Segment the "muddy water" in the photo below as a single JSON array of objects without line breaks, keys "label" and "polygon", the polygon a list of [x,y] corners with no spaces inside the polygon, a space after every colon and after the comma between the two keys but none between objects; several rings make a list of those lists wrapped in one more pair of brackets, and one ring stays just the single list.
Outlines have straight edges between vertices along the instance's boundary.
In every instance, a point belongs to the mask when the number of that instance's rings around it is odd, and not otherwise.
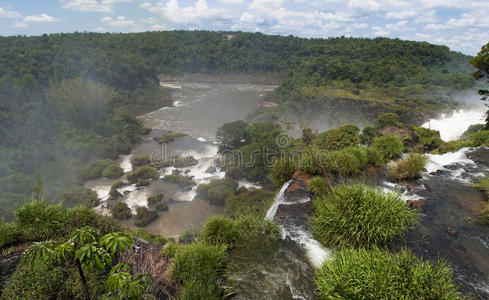
[{"label": "muddy water", "polygon": [[[153,181],[146,187],[137,187],[133,185],[128,185],[118,190],[123,196],[120,201],[125,202],[132,210],[134,214],[137,206],[147,206],[147,197],[159,193],[164,193],[169,209],[163,212],[159,212],[159,218],[144,229],[150,232],[160,234],[167,237],[175,237],[192,228],[200,228],[210,216],[224,213],[224,208],[210,205],[206,202],[195,198],[197,185],[209,182],[213,179],[223,178],[224,172],[216,172],[210,173],[206,171],[218,156],[217,152],[218,146],[213,143],[216,129],[224,123],[244,119],[257,108],[265,93],[275,87],[268,85],[234,84],[183,82],[162,82],[160,85],[173,88],[174,107],[165,107],[147,114],[140,117],[147,127],[153,129],[149,135],[143,137],[130,154],[121,156],[120,163],[125,173],[132,171],[131,158],[138,155],[149,155],[155,159],[166,159],[173,155],[192,156],[199,161],[198,165],[177,170],[185,175],[192,176],[196,186],[190,190],[183,190],[176,185],[162,180],[165,175],[172,174],[174,167],[160,170],[160,179]],[[103,178],[87,182],[85,186],[96,191],[102,201],[98,209],[105,214],[109,214],[109,209],[112,204],[108,198],[111,185],[119,180],[125,181],[125,175],[120,178],[111,180]],[[153,140],[169,131],[186,132],[189,136],[181,137],[163,146]],[[134,218],[123,222],[127,226],[133,227]],[[243,185],[253,184],[244,182]]]}]

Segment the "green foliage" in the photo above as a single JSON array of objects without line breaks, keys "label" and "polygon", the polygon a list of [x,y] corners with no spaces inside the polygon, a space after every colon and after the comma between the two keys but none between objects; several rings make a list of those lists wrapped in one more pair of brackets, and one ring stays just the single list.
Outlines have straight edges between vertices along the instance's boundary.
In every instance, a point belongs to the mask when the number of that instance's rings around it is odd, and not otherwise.
[{"label": "green foliage", "polygon": [[127,180],[131,183],[137,183],[139,179],[144,180],[156,179],[159,177],[157,169],[152,167],[147,166],[143,166],[136,169],[136,170],[132,172],[127,174]]},{"label": "green foliage", "polygon": [[107,234],[112,232],[116,232],[121,230],[120,226],[118,222],[112,218],[108,216],[104,216],[98,213],[94,209],[84,206],[78,206],[67,210],[68,225],[65,229],[65,233],[73,232],[73,230],[88,226],[95,228],[103,234]]},{"label": "green foliage", "polygon": [[323,196],[327,194],[329,190],[329,188],[326,182],[325,178],[324,178],[320,176],[315,176],[311,178],[310,179],[307,187],[307,189],[313,193],[315,197],[318,197]]},{"label": "green foliage", "polygon": [[131,159],[132,166],[136,168],[139,167],[149,165],[151,162],[149,155],[138,155],[140,156],[136,156]]},{"label": "green foliage", "polygon": [[438,148],[443,144],[443,140],[440,138],[440,134],[438,131],[420,127],[413,127],[413,129],[415,133],[418,138],[419,142],[418,142],[421,147],[422,152],[423,151],[430,151],[434,149]]},{"label": "green foliage", "polygon": [[281,187],[284,183],[290,180],[296,169],[296,165],[294,160],[287,156],[276,160],[273,165],[271,171],[271,175],[274,187],[277,188]]},{"label": "green foliage", "polygon": [[0,223],[0,249],[7,246],[11,245],[15,243],[18,243],[21,236],[21,230],[15,222],[10,222],[6,223]]},{"label": "green foliage", "polygon": [[224,124],[218,128],[216,134],[216,138],[220,143],[219,147],[220,151],[237,149],[242,146],[246,139],[246,130],[248,125],[245,121],[240,120]]},{"label": "green foliage", "polygon": [[389,161],[399,156],[403,152],[404,148],[403,143],[397,136],[393,135],[388,135],[386,136],[378,137],[373,140],[372,147],[381,153],[383,157],[385,162]]},{"label": "green foliage", "polygon": [[484,208],[482,209],[481,213],[481,217],[484,222],[489,223],[489,203],[486,203]]},{"label": "green foliage", "polygon": [[314,235],[320,242],[329,247],[371,247],[377,245],[383,245],[405,233],[416,221],[416,212],[409,209],[399,195],[392,193],[384,193],[376,188],[363,185],[343,185],[335,187],[328,195],[315,198],[313,202],[314,214],[312,221],[312,231]]},{"label": "green foliage", "polygon": [[409,252],[404,250],[399,253],[392,254],[385,250],[374,248],[370,250],[362,249],[357,250],[351,249],[346,249],[336,252],[332,260],[325,262],[321,268],[316,271],[316,278],[317,294],[319,299],[464,299],[457,291],[457,287],[452,278],[452,272],[445,262],[436,263],[424,262]]},{"label": "green foliage", "polygon": [[102,172],[102,177],[105,177],[110,179],[117,178],[123,175],[124,173],[122,169],[118,163],[113,163],[115,164],[111,164],[105,168]]},{"label": "green foliage", "polygon": [[198,281],[190,280],[185,282],[179,290],[178,296],[177,300],[194,300],[198,299],[213,300],[218,300],[223,299],[219,294],[219,282],[211,283],[205,283]]},{"label": "green foliage", "polygon": [[266,220],[264,221],[262,216],[244,215],[246,216],[240,216],[235,219],[231,219],[227,217],[216,216],[209,219],[202,230],[202,239],[206,242],[215,245],[225,245],[229,248],[233,248],[238,243],[246,242],[251,239],[258,239],[262,240],[266,239],[277,240],[280,238],[280,230],[274,222]]},{"label": "green foliage", "polygon": [[90,189],[85,188],[81,187],[71,187],[62,190],[58,196],[61,205],[65,207],[72,207],[80,205],[84,205],[89,207],[93,207],[98,205],[98,196],[96,192]]},{"label": "green foliage", "polygon": [[64,231],[67,223],[66,210],[60,206],[50,205],[43,201],[32,201],[19,208],[15,212],[15,223],[21,228],[23,236],[28,240],[34,240],[47,239],[61,235]]},{"label": "green foliage", "polygon": [[162,193],[158,193],[160,194],[153,195],[147,198],[148,204],[149,206],[153,206],[159,203],[164,200],[164,194]]},{"label": "green foliage", "polygon": [[146,226],[158,218],[158,214],[156,210],[149,210],[148,208],[144,207],[138,207],[136,208],[137,216],[137,220],[134,224],[139,227],[144,227]]},{"label": "green foliage", "polygon": [[377,132],[373,127],[369,126],[368,126],[363,129],[361,134],[360,135],[360,140],[362,144],[366,145],[370,145],[375,137],[377,136]]},{"label": "green foliage", "polygon": [[168,143],[174,141],[176,138],[181,137],[187,136],[187,134],[186,133],[169,131],[161,137],[155,138],[155,142],[156,141],[161,144]]},{"label": "green foliage", "polygon": [[101,177],[104,170],[114,162],[108,159],[104,159],[102,160],[97,160],[88,165],[87,166],[87,167],[82,169],[81,174],[83,175],[81,175],[83,179],[95,179]]},{"label": "green foliage", "polygon": [[241,168],[237,167],[235,167],[229,166],[231,167],[226,167],[225,172],[225,176],[226,178],[230,178],[237,181],[244,178],[245,176],[245,175]]},{"label": "green foliage", "polygon": [[105,287],[108,292],[108,296],[113,296],[122,299],[145,299],[146,289],[152,284],[153,280],[150,275],[144,274],[138,274],[132,275],[130,266],[124,263],[118,264],[113,267],[110,272],[108,278],[105,283]]},{"label": "green foliage", "polygon": [[398,181],[415,179],[418,175],[425,167],[428,159],[425,155],[416,153],[409,153],[407,156],[397,161],[393,167],[390,170],[391,175],[394,180]]},{"label": "green foliage", "polygon": [[211,204],[218,205],[224,205],[226,199],[234,195],[238,187],[238,183],[234,180],[230,178],[226,178],[222,179],[214,179],[208,184],[203,184],[199,185],[198,189],[197,189],[199,197],[203,198],[202,199],[210,201]]},{"label": "green foliage", "polygon": [[382,129],[383,128],[389,126],[403,127],[402,126],[402,125],[399,121],[398,115],[394,113],[384,113],[380,115],[379,115],[377,119],[378,128]]},{"label": "green foliage", "polygon": [[184,187],[193,186],[197,184],[188,176],[179,175],[171,174],[173,175],[165,175],[163,179],[163,180],[179,185],[180,187]]},{"label": "green foliage", "polygon": [[184,283],[193,280],[205,283],[215,283],[224,274],[225,268],[225,261],[226,247],[221,245],[211,245],[200,242],[179,247],[176,252],[175,257],[170,272],[172,278],[179,283]]},{"label": "green foliage", "polygon": [[242,215],[252,215],[261,217],[265,217],[267,211],[273,202],[274,197],[274,193],[263,189],[254,190],[243,189],[239,189],[237,194],[225,199],[225,203],[226,215],[235,218]]},{"label": "green foliage", "polygon": [[347,147],[356,145],[360,143],[360,129],[354,125],[348,124],[340,127],[336,129],[332,129],[325,132],[319,134],[316,139],[316,145],[327,150],[340,150]]}]

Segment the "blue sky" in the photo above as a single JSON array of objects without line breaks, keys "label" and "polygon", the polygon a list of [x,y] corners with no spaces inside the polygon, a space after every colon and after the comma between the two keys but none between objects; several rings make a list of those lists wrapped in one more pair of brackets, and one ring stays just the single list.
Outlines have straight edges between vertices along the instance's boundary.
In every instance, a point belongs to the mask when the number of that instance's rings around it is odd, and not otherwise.
[{"label": "blue sky", "polygon": [[477,54],[481,46],[489,42],[489,1],[473,0],[333,0],[141,0],[60,0],[30,1],[24,0],[8,1],[0,0],[0,35],[37,35],[45,33],[84,31],[109,32],[133,32],[181,29],[232,30],[253,32],[258,31],[268,34],[291,35],[306,37],[326,37],[337,36],[372,37],[381,36],[422,41],[447,45],[453,50],[472,55]]}]

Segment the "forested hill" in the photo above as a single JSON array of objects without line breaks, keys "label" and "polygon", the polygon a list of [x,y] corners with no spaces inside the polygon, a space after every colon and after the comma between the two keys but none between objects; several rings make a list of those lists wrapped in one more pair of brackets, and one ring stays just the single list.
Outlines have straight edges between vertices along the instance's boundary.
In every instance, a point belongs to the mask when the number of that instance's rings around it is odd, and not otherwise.
[{"label": "forested hill", "polygon": [[257,33],[193,31],[174,31],[121,34],[93,33],[53,34],[34,37],[0,37],[0,206],[7,209],[0,211],[0,218],[9,219],[11,207],[28,199],[39,174],[50,198],[63,191],[67,195],[73,194],[71,187],[79,187],[84,179],[99,177],[105,169],[115,170],[114,161],[118,154],[127,152],[143,127],[134,114],[170,104],[167,90],[159,87],[158,74],[171,74],[203,73],[212,74],[241,73],[280,74],[283,79],[278,89],[268,97],[283,104],[275,108],[257,112],[256,119],[277,119],[291,111],[297,112],[306,111],[321,112],[332,103],[346,103],[349,108],[352,100],[368,104],[369,109],[365,111],[375,115],[383,111],[405,112],[405,116],[413,117],[412,110],[436,110],[441,100],[418,95],[426,91],[468,88],[473,84],[468,56],[453,52],[444,46],[382,38],[371,39],[353,38],[306,39],[289,36],[269,36]]}]

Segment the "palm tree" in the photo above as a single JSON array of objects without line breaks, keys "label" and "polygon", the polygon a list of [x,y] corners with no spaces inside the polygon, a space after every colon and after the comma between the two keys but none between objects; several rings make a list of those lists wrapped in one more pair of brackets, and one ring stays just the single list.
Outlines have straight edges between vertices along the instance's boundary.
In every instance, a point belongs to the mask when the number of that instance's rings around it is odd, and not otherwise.
[{"label": "palm tree", "polygon": [[100,237],[99,231],[93,228],[87,226],[73,231],[70,236],[69,240],[60,244],[50,241],[36,242],[25,252],[21,263],[34,265],[40,262],[53,262],[60,265],[67,264],[74,264],[77,268],[84,288],[86,299],[90,300],[90,294],[84,272],[84,268],[90,271],[97,270],[104,270],[111,266],[114,257],[117,250],[124,251],[131,247],[133,243],[132,238],[120,232],[110,233]]}]

